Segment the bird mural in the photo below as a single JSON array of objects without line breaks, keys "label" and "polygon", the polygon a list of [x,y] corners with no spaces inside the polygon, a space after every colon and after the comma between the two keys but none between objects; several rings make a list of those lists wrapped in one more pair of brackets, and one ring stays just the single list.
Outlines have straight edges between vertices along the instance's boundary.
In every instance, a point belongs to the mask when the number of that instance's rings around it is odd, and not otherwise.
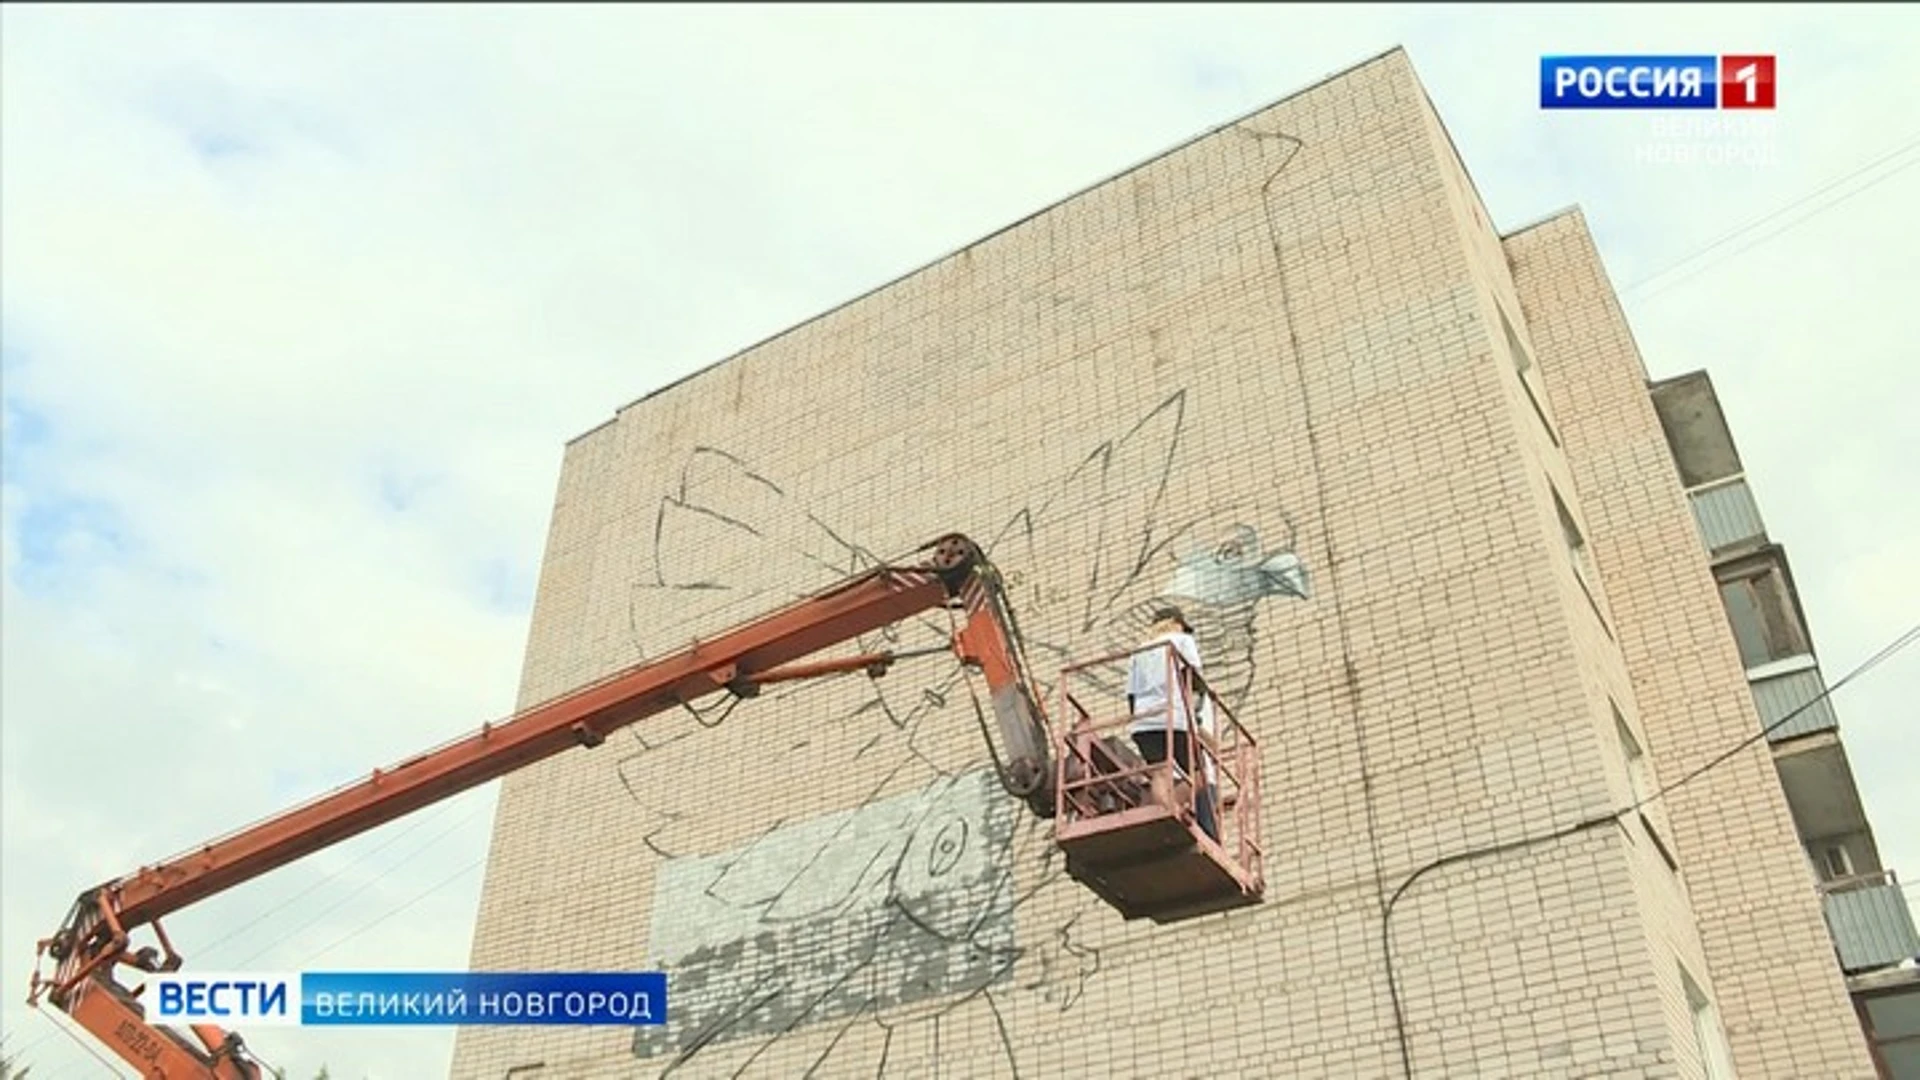
[{"label": "bird mural", "polygon": [[[857,703],[824,717],[803,740],[830,739],[877,781],[871,798],[844,812],[779,825],[733,851],[706,855],[693,850],[700,810],[682,785],[647,784],[644,777],[698,768],[697,735],[725,721],[733,701],[685,710],[685,722],[661,732],[631,728],[633,748],[616,767],[644,816],[644,839],[661,858],[649,953],[675,980],[673,1021],[637,1032],[633,1051],[673,1072],[705,1054],[747,1055],[746,1066],[785,1039],[822,1039],[814,1068],[824,1075],[886,1072],[888,1052],[870,1062],[876,1039],[843,1039],[852,1024],[873,1024],[883,1049],[936,1040],[941,1024],[966,1023],[1000,1031],[1005,1071],[1020,1071],[1003,1022],[1002,998],[1018,991],[1070,1008],[1098,967],[1097,953],[1073,936],[1090,898],[1074,893],[1053,930],[1013,940],[1015,909],[1065,882],[1048,830],[999,789],[983,744],[975,761],[939,763],[921,749],[922,733],[966,722],[967,673],[949,658],[862,683]],[[1164,399],[1119,437],[1098,443],[1061,478],[1030,497],[981,546],[1002,572],[1038,693],[1050,698],[1054,673],[1069,660],[1130,649],[1142,640],[1155,607],[1177,603],[1192,621],[1215,691],[1235,709],[1255,683],[1257,615],[1271,597],[1309,598],[1309,577],[1287,524],[1280,545],[1268,546],[1259,528],[1285,515],[1253,506],[1174,516],[1167,509],[1187,413],[1184,390]],[[666,593],[691,593],[666,606],[696,606],[715,620],[742,618],[886,562],[817,512],[784,481],[722,449],[693,450],[655,510],[651,542],[639,556],[628,608],[636,660],[677,643],[649,638]],[[943,646],[953,626],[934,612],[859,641],[862,651]],[[805,708],[807,686],[773,686],[742,708]],[[1119,693],[1125,672],[1119,666],[1091,673],[1105,692]]]},{"label": "bird mural", "polygon": [[[1116,654],[1131,649],[1148,636],[1156,611],[1174,606],[1187,618],[1204,661],[1209,685],[1231,708],[1238,709],[1252,688],[1256,672],[1256,622],[1261,602],[1276,597],[1310,599],[1309,572],[1291,548],[1291,531],[1285,548],[1264,549],[1258,530],[1227,515],[1214,514],[1226,524],[1197,520],[1179,531],[1187,541],[1149,588],[1135,587],[1133,596],[1106,609],[1096,627],[1079,636],[1098,643],[1069,648],[1043,639],[1029,646],[1064,665],[1079,657]],[[1118,662],[1086,670],[1083,677],[1115,699],[1124,695],[1125,663]]]}]

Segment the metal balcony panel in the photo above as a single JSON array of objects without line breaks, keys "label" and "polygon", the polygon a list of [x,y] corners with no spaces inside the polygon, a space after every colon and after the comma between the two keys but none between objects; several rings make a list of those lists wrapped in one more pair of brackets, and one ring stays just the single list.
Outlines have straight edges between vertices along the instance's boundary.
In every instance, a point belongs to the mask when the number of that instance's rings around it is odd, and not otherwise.
[{"label": "metal balcony panel", "polygon": [[1741,479],[1696,490],[1690,494],[1690,501],[1703,541],[1710,552],[1719,552],[1743,543],[1763,539],[1766,532],[1758,507],[1745,480]]},{"label": "metal balcony panel", "polygon": [[1887,874],[1876,883],[1832,889],[1825,893],[1823,902],[1827,921],[1845,971],[1854,972],[1892,965],[1911,958],[1920,958],[1920,937],[1900,887]]},{"label": "metal balcony panel", "polygon": [[1804,711],[1769,734],[1769,740],[1777,742],[1822,731],[1837,729],[1837,719],[1829,701],[1821,697],[1825,692],[1824,682],[1817,668],[1809,668],[1767,678],[1753,679],[1750,684],[1763,729],[1769,727],[1803,707]]}]

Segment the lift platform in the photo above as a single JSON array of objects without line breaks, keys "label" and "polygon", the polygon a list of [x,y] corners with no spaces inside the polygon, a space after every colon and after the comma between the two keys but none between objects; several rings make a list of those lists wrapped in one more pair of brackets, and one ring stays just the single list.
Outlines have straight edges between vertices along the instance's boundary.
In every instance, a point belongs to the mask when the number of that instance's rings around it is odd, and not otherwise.
[{"label": "lift platform", "polygon": [[[1129,919],[1148,918],[1163,924],[1260,903],[1264,894],[1258,743],[1169,644],[1141,652],[1114,654],[1078,663],[1061,670],[1055,742],[1055,839],[1065,854],[1068,873]],[[1123,667],[1136,659],[1168,664],[1167,686],[1182,688],[1166,708],[1145,716],[1127,716],[1124,698],[1098,713],[1085,707],[1077,690],[1091,690],[1095,674]],[[1158,730],[1168,751],[1162,760],[1150,763],[1139,750],[1131,730]],[[1176,715],[1201,717],[1199,739],[1173,738]],[[1201,799],[1213,799],[1218,838],[1203,830],[1197,811]],[[1112,692],[1101,692],[1098,700],[1112,700]]]}]

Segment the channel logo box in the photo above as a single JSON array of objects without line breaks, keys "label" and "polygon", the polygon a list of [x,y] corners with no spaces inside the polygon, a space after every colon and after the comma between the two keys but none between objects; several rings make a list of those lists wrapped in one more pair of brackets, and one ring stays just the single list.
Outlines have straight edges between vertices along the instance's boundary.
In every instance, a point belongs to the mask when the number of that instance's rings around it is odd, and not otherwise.
[{"label": "channel logo box", "polygon": [[148,976],[143,997],[148,1021],[164,1025],[213,1024],[224,1026],[298,1026],[301,1021],[301,981],[298,973],[246,973],[163,973]]},{"label": "channel logo box", "polygon": [[1771,55],[1720,55],[1622,56],[1542,56],[1540,63],[1540,102],[1542,109],[1775,109],[1776,58]]}]

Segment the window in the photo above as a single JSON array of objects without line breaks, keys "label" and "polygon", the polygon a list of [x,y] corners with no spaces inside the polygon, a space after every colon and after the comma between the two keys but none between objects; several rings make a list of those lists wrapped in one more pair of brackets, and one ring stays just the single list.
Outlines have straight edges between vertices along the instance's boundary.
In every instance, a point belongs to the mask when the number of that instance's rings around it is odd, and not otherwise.
[{"label": "window", "polygon": [[1644,752],[1628,727],[1617,706],[1613,706],[1613,714],[1617,733],[1627,765],[1627,770],[1633,803],[1637,804],[1646,798],[1648,793],[1645,776],[1645,763]]},{"label": "window", "polygon": [[1773,566],[1722,581],[1720,588],[1724,606],[1745,667],[1751,669],[1809,651],[1780,574]]},{"label": "window", "polygon": [[1521,385],[1535,414],[1554,445],[1559,448],[1560,442],[1556,432],[1544,409],[1533,385],[1535,364],[1519,337],[1505,311],[1496,305],[1499,313],[1508,351]]},{"label": "window", "polygon": [[1869,1034],[1886,1063],[1889,1076],[1910,1077],[1920,1073],[1920,999],[1910,992],[1895,991],[1858,999],[1865,1018]]},{"label": "window", "polygon": [[1716,1008],[1683,966],[1680,974],[1693,1022],[1696,1044],[1701,1056],[1704,1074],[1707,1080],[1734,1080],[1731,1057]]},{"label": "window", "polygon": [[1590,555],[1583,536],[1569,509],[1557,490],[1552,490],[1554,505],[1569,557],[1583,585],[1591,586]]},{"label": "window", "polygon": [[1616,705],[1610,703],[1617,733],[1625,760],[1633,805],[1642,829],[1653,844],[1655,849],[1672,872],[1679,873],[1677,861],[1653,825],[1642,804],[1653,791],[1647,775],[1648,769],[1644,752]]},{"label": "window", "polygon": [[1500,313],[1505,339],[1517,373],[1524,378],[1532,366],[1531,357],[1520,340],[1510,320],[1502,308]]},{"label": "window", "polygon": [[1817,868],[1820,879],[1829,882],[1854,876],[1855,871],[1847,848],[1842,844],[1829,844],[1821,847],[1817,861]]},{"label": "window", "polygon": [[1595,591],[1596,585],[1595,572],[1585,540],[1568,507],[1550,480],[1548,486],[1553,498],[1555,510],[1569,558],[1572,564],[1575,576],[1591,606],[1603,632],[1611,639],[1612,632]]}]

